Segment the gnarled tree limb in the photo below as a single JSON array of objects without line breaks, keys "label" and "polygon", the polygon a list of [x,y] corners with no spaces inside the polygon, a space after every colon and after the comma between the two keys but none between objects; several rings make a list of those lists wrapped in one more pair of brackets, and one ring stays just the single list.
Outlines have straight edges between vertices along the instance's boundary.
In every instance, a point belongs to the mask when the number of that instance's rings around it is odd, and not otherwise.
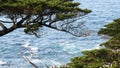
[{"label": "gnarled tree limb", "polygon": [[3,30],[7,30],[7,28],[4,24],[0,23],[0,27],[1,26]]},{"label": "gnarled tree limb", "polygon": [[10,27],[11,28],[7,28],[1,23],[0,22],[0,26],[4,29],[0,31],[0,36],[3,36],[13,31],[18,28],[23,28],[27,26],[25,25],[19,25],[15,24]]}]

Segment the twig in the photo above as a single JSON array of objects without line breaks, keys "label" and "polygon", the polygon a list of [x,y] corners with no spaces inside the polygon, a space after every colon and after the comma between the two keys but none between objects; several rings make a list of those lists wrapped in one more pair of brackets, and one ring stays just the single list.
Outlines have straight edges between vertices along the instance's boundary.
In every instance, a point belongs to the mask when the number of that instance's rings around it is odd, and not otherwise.
[{"label": "twig", "polygon": [[35,64],[31,61],[25,56],[24,56],[22,52],[20,52],[20,54],[24,60],[28,61],[34,68],[38,68],[39,67],[35,65],[37,64]]}]

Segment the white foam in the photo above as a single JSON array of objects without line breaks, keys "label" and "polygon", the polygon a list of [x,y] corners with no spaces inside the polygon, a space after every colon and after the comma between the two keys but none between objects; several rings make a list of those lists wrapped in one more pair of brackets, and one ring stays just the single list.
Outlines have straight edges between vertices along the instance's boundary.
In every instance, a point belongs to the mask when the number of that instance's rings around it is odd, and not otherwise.
[{"label": "white foam", "polygon": [[66,45],[63,50],[66,51],[70,50],[74,50],[76,47],[73,45],[68,44],[70,45],[68,45],[67,43],[67,47]]},{"label": "white foam", "polygon": [[4,61],[0,61],[0,65],[3,65],[8,63]]},{"label": "white foam", "polygon": [[77,51],[71,51],[73,52],[68,52],[68,54],[74,54],[79,52]]},{"label": "white foam", "polygon": [[26,48],[35,53],[36,52],[38,52],[39,48],[34,46],[30,46],[30,41],[27,41],[27,43],[26,41],[24,45],[21,45],[25,48]]},{"label": "white foam", "polygon": [[22,45],[23,47],[28,48],[30,44],[30,42],[28,41],[26,42],[24,42],[26,43]]},{"label": "white foam", "polygon": [[98,49],[105,48],[103,46],[97,45],[96,47],[88,49],[84,49],[83,51],[87,50],[91,50]]},{"label": "white foam", "polygon": [[39,48],[37,47],[30,46],[30,50],[33,52],[38,52]]},{"label": "white foam", "polygon": [[40,63],[40,60],[36,59],[32,59],[30,60],[34,63]]},{"label": "white foam", "polygon": [[54,60],[48,60],[54,65],[63,65],[61,63]]},{"label": "white foam", "polygon": [[101,49],[103,47],[99,46],[97,46],[93,49]]}]

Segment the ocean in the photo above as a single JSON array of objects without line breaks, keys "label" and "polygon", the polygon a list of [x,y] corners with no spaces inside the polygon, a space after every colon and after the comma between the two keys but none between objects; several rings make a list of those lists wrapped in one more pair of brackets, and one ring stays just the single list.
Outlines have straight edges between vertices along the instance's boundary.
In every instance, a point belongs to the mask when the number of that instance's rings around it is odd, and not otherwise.
[{"label": "ocean", "polygon": [[[98,35],[97,32],[102,28],[104,28],[104,24],[105,25],[111,22],[115,19],[120,18],[120,1],[118,0],[74,0],[81,3],[80,7],[85,8],[92,10],[92,12],[84,17],[82,20],[84,21],[85,21],[83,28],[90,31],[90,34],[87,36],[77,37],[70,34],[45,27],[41,28],[40,33],[41,31],[41,35],[40,38],[37,38],[33,35],[28,35],[24,33],[24,29],[18,29],[4,36],[0,37],[0,68],[32,68],[32,67],[26,59],[28,59],[34,63],[41,68],[43,68],[47,65],[62,65],[67,63],[70,62],[70,59],[76,56],[80,56],[83,54],[80,52],[87,50],[97,49],[104,48],[99,46],[102,43],[108,40],[109,38],[109,37],[102,35]],[[76,22],[80,22],[81,20],[77,20]],[[5,24],[8,26],[10,25]]]}]

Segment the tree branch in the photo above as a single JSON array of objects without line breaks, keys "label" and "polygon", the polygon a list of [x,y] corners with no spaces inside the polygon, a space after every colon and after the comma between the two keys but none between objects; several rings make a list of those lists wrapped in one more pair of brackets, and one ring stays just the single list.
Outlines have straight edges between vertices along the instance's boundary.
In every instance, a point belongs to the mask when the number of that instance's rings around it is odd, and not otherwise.
[{"label": "tree branch", "polygon": [[18,28],[23,28],[27,26],[25,25],[19,25],[15,24],[10,27],[11,28],[7,28],[2,24],[0,24],[0,26],[4,29],[0,31],[0,36],[3,36],[13,31]]},{"label": "tree branch", "polygon": [[82,35],[76,35],[73,33],[64,29],[59,29],[56,27],[51,26],[46,24],[42,24],[43,26],[54,29],[56,30],[65,32],[77,37],[80,37]]},{"label": "tree branch", "polygon": [[17,25],[21,25],[24,21],[30,17],[30,15],[27,15],[27,16],[18,22],[17,21]]},{"label": "tree branch", "polygon": [[7,23],[11,23],[13,22],[5,21],[0,20],[0,22]]},{"label": "tree branch", "polygon": [[0,27],[1,26],[3,30],[6,30],[7,28],[4,24],[0,23]]}]

